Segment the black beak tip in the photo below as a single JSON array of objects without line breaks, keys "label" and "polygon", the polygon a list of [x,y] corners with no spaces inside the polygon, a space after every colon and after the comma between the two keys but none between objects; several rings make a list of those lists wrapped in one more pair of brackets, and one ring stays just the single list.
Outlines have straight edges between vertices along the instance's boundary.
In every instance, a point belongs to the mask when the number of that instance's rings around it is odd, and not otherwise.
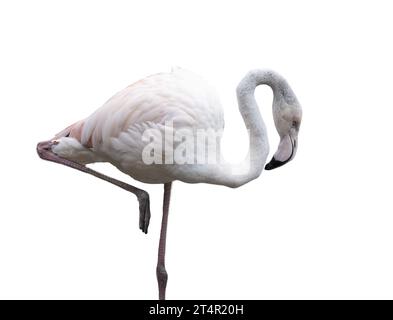
[{"label": "black beak tip", "polygon": [[269,163],[265,166],[265,170],[271,170],[279,167],[285,164],[286,162],[279,161],[277,160],[273,157]]}]

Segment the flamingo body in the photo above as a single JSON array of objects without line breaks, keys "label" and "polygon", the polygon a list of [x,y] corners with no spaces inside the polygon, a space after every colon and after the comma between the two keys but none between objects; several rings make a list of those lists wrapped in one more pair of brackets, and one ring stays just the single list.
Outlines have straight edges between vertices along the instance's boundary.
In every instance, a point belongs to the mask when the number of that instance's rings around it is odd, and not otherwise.
[{"label": "flamingo body", "polygon": [[[147,142],[142,139],[143,133],[149,129],[153,129],[165,136],[165,130],[178,130],[183,128],[189,130],[205,129],[222,130],[224,126],[223,110],[214,89],[200,77],[183,69],[177,68],[169,73],[160,73],[145,78],[127,87],[116,94],[101,107],[87,118],[76,123],[55,136],[59,143],[53,147],[53,151],[60,156],[84,164],[95,162],[110,162],[123,172],[142,182],[151,183],[164,183],[176,180],[192,182],[196,173],[184,168],[175,165],[145,164],[141,156]],[[174,140],[174,149],[179,143]],[[166,128],[168,123],[173,125]]]}]

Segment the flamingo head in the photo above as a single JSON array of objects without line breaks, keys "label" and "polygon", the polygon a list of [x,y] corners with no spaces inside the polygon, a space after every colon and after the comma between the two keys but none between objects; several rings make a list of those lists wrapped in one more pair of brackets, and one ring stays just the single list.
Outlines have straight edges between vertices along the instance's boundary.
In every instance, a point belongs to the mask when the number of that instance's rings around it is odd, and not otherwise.
[{"label": "flamingo head", "polygon": [[302,116],[302,108],[295,97],[289,104],[283,99],[280,101],[274,101],[273,112],[275,125],[280,137],[280,142],[277,150],[269,163],[265,167],[266,170],[271,170],[282,166],[290,161],[295,157],[298,145],[298,137]]}]

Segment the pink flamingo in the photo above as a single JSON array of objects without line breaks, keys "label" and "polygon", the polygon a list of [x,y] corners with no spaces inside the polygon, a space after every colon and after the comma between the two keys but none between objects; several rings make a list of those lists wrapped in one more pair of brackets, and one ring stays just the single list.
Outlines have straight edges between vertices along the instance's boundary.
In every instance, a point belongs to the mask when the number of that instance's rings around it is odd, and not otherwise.
[{"label": "pink flamingo", "polygon": [[[242,79],[237,88],[238,106],[249,134],[250,143],[248,156],[242,163],[234,164],[223,161],[212,163],[201,163],[194,161],[198,154],[191,155],[191,161],[184,163],[166,163],[165,153],[163,163],[146,163],[142,155],[149,143],[143,136],[149,130],[160,133],[165,137],[166,129],[173,133],[177,130],[186,129],[193,134],[198,130],[218,132],[224,128],[224,119],[221,105],[213,89],[200,78],[192,73],[181,69],[176,69],[171,72],[153,75],[139,81],[117,93],[100,108],[88,117],[68,127],[59,133],[52,139],[38,143],[37,152],[42,159],[53,161],[90,174],[120,187],[136,195],[139,202],[139,228],[147,234],[150,217],[150,200],[147,192],[88,168],[85,164],[97,162],[108,162],[135,179],[147,183],[164,183],[163,213],[158,255],[157,272],[159,299],[165,299],[167,276],[165,265],[166,234],[172,181],[178,180],[188,183],[207,183],[233,187],[238,187],[258,177],[264,168],[268,170],[281,166],[293,159],[296,153],[298,135],[302,114],[301,107],[295,95],[285,79],[274,71],[268,70],[252,70]],[[265,166],[269,150],[266,128],[258,108],[254,95],[255,87],[263,84],[270,86],[274,94],[273,111],[274,122],[280,138],[279,146],[271,161]],[[183,142],[173,141],[172,151]],[[218,143],[218,155],[221,150]]]}]

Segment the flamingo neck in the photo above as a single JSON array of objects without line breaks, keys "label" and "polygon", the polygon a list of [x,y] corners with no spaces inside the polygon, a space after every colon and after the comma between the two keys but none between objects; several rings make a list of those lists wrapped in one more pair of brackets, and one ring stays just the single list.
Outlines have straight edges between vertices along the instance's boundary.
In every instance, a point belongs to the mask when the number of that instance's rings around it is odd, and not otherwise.
[{"label": "flamingo neck", "polygon": [[264,167],[269,151],[269,146],[267,133],[265,124],[260,113],[258,105],[255,99],[255,87],[265,84],[271,87],[274,95],[273,106],[273,113],[277,112],[278,106],[281,99],[285,99],[288,103],[291,99],[295,99],[295,96],[283,77],[272,71],[268,70],[252,70],[241,80],[237,88],[237,96],[239,109],[249,134],[249,151],[247,156],[240,164],[234,164],[224,163],[220,165],[219,174],[214,175],[215,183],[225,185],[231,187],[238,187],[258,177],[261,173]]}]

